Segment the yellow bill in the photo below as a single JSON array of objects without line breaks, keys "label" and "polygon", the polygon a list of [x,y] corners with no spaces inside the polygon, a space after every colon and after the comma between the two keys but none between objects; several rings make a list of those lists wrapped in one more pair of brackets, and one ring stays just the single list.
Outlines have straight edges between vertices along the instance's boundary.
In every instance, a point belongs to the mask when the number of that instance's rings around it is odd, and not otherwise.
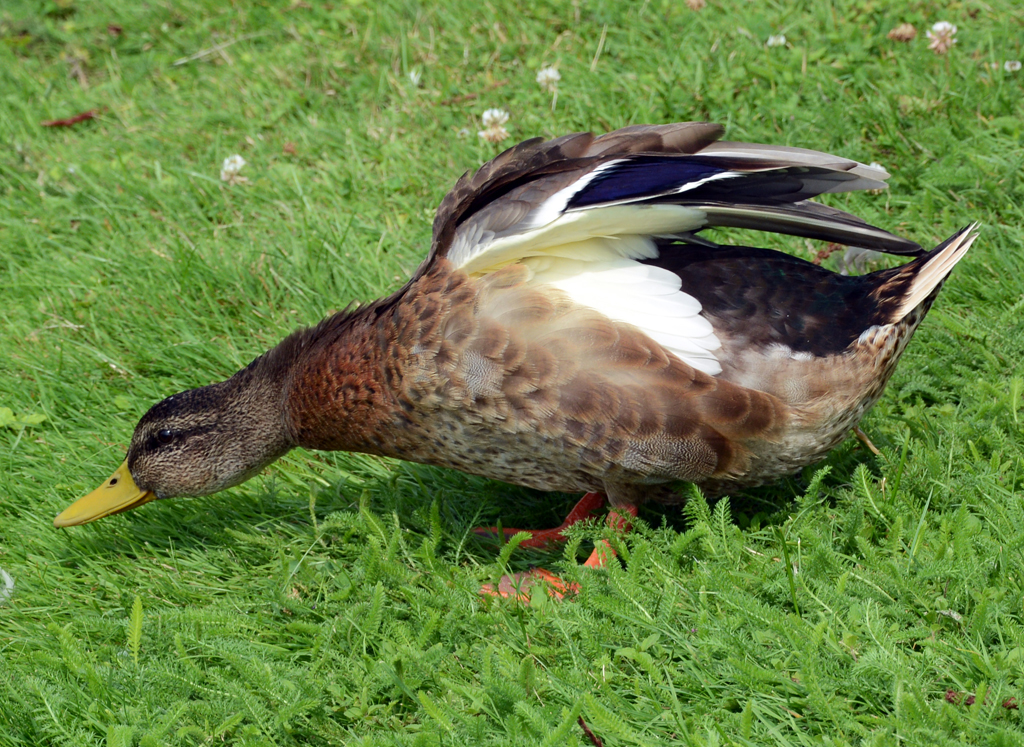
[{"label": "yellow bill", "polygon": [[135,483],[128,468],[127,459],[100,487],[75,502],[54,519],[54,527],[63,527],[81,525],[106,516],[131,509],[153,500],[156,496],[151,491],[142,491]]}]

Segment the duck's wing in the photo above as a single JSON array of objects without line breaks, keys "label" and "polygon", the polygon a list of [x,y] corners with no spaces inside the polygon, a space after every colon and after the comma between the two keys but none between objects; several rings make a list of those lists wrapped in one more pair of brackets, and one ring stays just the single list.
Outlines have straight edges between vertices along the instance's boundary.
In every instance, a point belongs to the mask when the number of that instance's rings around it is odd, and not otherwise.
[{"label": "duck's wing", "polygon": [[838,210],[807,201],[820,193],[882,188],[888,175],[878,168],[810,150],[717,141],[723,128],[704,122],[630,127],[599,137],[583,132],[548,141],[531,140],[514,147],[484,165],[476,174],[463,176],[441,204],[434,225],[434,246],[424,269],[441,258],[469,275],[482,276],[514,263],[525,263],[533,273],[533,283],[554,286],[582,305],[594,308],[613,320],[631,323],[695,368],[714,375],[722,370],[714,353],[721,345],[696,298],[681,291],[678,274],[644,261],[659,258],[658,238],[677,237],[697,241],[693,233],[712,226],[738,226],[859,245],[896,253],[917,254],[921,247]]},{"label": "duck's wing", "polygon": [[465,174],[441,203],[434,222],[432,256],[447,257],[455,266],[477,272],[506,264],[511,259],[545,253],[551,246],[594,237],[626,237],[689,233],[710,227],[731,226],[797,235],[899,254],[921,254],[921,247],[837,209],[806,201],[820,194],[883,188],[889,175],[881,168],[806,149],[718,141],[723,128],[709,123],[681,123],[669,125],[628,127],[596,138],[591,133],[576,133],[548,141],[533,139],[508,149],[471,175]]}]

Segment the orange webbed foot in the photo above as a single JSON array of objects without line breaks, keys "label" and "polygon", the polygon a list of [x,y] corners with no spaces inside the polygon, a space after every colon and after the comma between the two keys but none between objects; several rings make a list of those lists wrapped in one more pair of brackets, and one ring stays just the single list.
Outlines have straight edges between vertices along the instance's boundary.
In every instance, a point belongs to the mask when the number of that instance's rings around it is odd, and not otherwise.
[{"label": "orange webbed foot", "polygon": [[506,541],[516,534],[526,531],[532,537],[520,543],[520,547],[535,548],[544,548],[566,540],[562,532],[574,524],[587,519],[604,506],[605,497],[602,493],[590,492],[582,497],[566,517],[562,524],[555,528],[542,530],[527,530],[511,528],[485,527],[473,529],[474,533],[481,537],[492,538],[504,535],[502,539]]},{"label": "orange webbed foot", "polygon": [[539,583],[543,584],[546,588],[548,595],[561,601],[567,594],[575,594],[578,590],[578,585],[568,583],[556,575],[542,568],[535,568],[528,571],[520,572],[511,575],[503,575],[496,587],[491,584],[485,584],[481,586],[480,595],[510,598],[523,602],[528,602],[533,588]]},{"label": "orange webbed foot", "polygon": [[[496,587],[488,583],[481,587],[480,594],[510,598],[525,602],[529,601],[531,589],[539,583],[543,583],[550,597],[561,600],[568,594],[576,594],[579,588],[577,584],[567,582],[544,568],[535,568],[528,571],[503,576]],[[553,534],[587,517],[604,503],[604,495],[589,492],[576,506],[562,525],[554,530],[530,533],[534,536],[521,544],[533,543],[539,534],[545,534],[544,542],[565,541],[560,534],[556,540]],[[606,520],[609,527],[624,533],[631,529],[631,519],[637,515],[636,506],[627,506],[610,512]],[[616,554],[606,540],[600,540],[583,565],[592,568],[604,568]],[[585,514],[579,518],[571,519],[586,503]],[[521,530],[505,530],[507,537]],[[593,496],[600,500],[600,504],[589,506],[595,500]]]},{"label": "orange webbed foot", "polygon": [[[607,566],[611,558],[616,557],[616,553],[607,540],[601,540],[596,543],[593,551],[583,565],[592,568],[603,568]],[[609,527],[621,533],[627,533],[631,528],[631,519],[636,517],[638,509],[634,506],[628,506],[621,509],[626,512],[626,516],[615,510],[610,511],[606,522]]]}]

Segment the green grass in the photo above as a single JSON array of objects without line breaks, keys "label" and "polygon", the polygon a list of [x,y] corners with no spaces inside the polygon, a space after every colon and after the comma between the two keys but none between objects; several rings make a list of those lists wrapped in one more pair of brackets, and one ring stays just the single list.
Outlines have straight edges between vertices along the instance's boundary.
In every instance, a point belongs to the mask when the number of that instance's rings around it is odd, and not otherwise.
[{"label": "green grass", "polygon": [[[678,0],[532,4],[455,0],[435,7],[402,2],[284,2],[6,0],[0,9],[0,565],[16,585],[0,609],[0,745],[463,744],[587,745],[578,716],[608,745],[866,745],[1021,744],[1024,695],[1024,410],[1024,179],[1024,73],[1004,73],[1003,60],[1023,58],[1024,12],[1011,0],[909,5],[899,2],[712,3],[697,13]],[[556,524],[573,501],[434,469],[360,456],[295,452],[250,483],[206,499],[162,503],[66,532],[51,527],[53,515],[116,468],[137,418],[162,396],[226,377],[292,330],[354,300],[366,301],[397,287],[427,252],[433,209],[457,176],[497,152],[475,136],[483,109],[508,108],[513,139],[648,122],[711,119],[728,125],[728,138],[804,146],[884,164],[894,173],[888,193],[836,199],[867,219],[929,245],[977,219],[982,238],[953,275],[864,427],[884,454],[876,459],[851,439],[804,477],[709,504],[697,497],[684,509],[644,510],[633,534],[616,541],[625,565],[588,573],[577,562],[603,528],[580,527],[563,554],[498,553],[468,533],[478,524]],[[528,606],[480,598],[478,584],[540,561],[582,584],[578,599],[558,605],[541,596]],[[944,58],[929,52],[923,30],[940,19],[959,25],[958,45]],[[557,105],[533,81],[539,67],[556,62],[562,75]],[[247,184],[220,182],[220,162],[235,152],[245,156]],[[102,107],[99,119],[66,129],[44,129],[39,122]],[[885,38],[900,21],[914,22],[920,36],[906,45]],[[809,257],[808,242],[769,238],[768,243]],[[764,39],[782,31],[788,46],[765,48]]]}]

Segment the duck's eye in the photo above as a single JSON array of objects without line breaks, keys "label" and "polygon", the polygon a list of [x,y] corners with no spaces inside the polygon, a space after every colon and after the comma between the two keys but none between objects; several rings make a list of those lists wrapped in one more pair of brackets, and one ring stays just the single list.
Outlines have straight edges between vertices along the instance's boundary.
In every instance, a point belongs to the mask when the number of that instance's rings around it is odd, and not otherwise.
[{"label": "duck's eye", "polygon": [[163,445],[169,444],[174,438],[174,432],[168,429],[162,429],[156,433],[156,438],[159,443]]}]

